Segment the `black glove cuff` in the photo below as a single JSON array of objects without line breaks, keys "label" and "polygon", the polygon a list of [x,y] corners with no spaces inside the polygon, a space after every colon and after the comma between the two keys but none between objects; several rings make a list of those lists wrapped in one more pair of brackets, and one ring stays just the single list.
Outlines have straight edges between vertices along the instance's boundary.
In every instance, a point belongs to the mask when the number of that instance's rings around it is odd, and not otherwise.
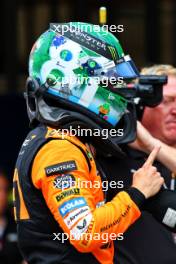
[{"label": "black glove cuff", "polygon": [[139,208],[140,210],[142,209],[144,204],[146,200],[146,199],[143,193],[138,190],[138,189],[134,187],[131,187],[127,190],[126,191],[134,202]]}]

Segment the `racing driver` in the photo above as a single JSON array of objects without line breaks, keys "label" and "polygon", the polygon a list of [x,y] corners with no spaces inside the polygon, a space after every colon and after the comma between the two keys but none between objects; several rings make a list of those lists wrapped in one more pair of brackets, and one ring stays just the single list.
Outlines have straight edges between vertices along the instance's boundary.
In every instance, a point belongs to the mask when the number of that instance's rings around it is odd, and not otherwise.
[{"label": "racing driver", "polygon": [[[135,125],[133,104],[118,93],[118,88],[114,89],[110,79],[121,77],[130,79],[138,77],[138,72],[129,55],[125,56],[119,41],[109,32],[105,32],[100,28],[95,30],[95,25],[74,22],[74,30],[71,30],[70,23],[62,24],[51,24],[49,30],[42,34],[33,46],[29,60],[29,77],[26,84],[26,97],[28,115],[32,129],[26,138],[20,150],[14,175],[14,204],[20,250],[28,264],[68,264],[97,263],[112,264],[114,256],[113,240],[118,238],[119,234],[123,234],[141,215],[140,211],[145,200],[157,193],[163,183],[163,179],[157,170],[152,164],[160,148],[153,150],[142,167],[134,173],[132,186],[128,189],[120,192],[110,200],[108,194],[111,188],[104,192],[102,185],[104,181],[111,182],[111,176],[104,172],[99,165],[96,155],[100,152],[106,155],[124,155],[116,143],[130,141],[130,132]],[[77,136],[72,134],[71,128],[75,130],[82,129],[91,131],[93,135]],[[123,134],[119,140],[119,135],[111,135],[110,130],[117,131],[119,124],[123,124]],[[107,139],[101,138],[105,129],[110,133]],[[102,85],[102,78],[108,79],[110,83],[106,86]],[[85,26],[85,30],[79,30],[79,25]],[[107,239],[105,244],[105,234]]]}]

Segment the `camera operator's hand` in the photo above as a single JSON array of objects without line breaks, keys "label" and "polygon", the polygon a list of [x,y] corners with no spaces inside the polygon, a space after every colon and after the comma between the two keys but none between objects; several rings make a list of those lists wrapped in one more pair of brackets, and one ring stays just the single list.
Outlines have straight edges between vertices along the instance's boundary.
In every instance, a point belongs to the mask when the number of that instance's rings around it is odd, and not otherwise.
[{"label": "camera operator's hand", "polygon": [[160,189],[163,183],[164,183],[164,179],[162,178],[160,174],[157,170],[156,167],[153,166],[153,163],[160,149],[160,147],[155,147],[142,167],[133,174],[133,180],[132,187],[134,187],[136,188],[143,193],[146,198],[148,198],[155,195]]},{"label": "camera operator's hand", "polygon": [[144,152],[148,154],[152,151],[154,147],[160,145],[160,141],[153,137],[143,125],[138,121],[137,124],[137,137],[135,141],[129,144],[129,146],[133,148]]}]

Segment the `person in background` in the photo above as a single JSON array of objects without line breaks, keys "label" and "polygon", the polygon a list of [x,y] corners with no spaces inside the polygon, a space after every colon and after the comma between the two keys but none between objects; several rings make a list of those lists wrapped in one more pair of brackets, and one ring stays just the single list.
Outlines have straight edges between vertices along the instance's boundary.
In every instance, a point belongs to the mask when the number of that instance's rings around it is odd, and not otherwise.
[{"label": "person in background", "polygon": [[144,74],[148,74],[152,73],[153,74],[160,75],[164,74],[168,75],[168,81],[167,85],[164,86],[163,91],[163,100],[160,105],[154,108],[151,108],[145,107],[144,112],[142,119],[142,123],[151,134],[154,137],[158,139],[166,144],[170,146],[176,147],[176,68],[175,68],[170,65],[158,65],[148,68],[144,68],[141,73]]},{"label": "person in background", "polygon": [[142,114],[141,123],[138,122],[137,140],[133,143],[130,146],[140,151],[144,151],[146,153],[150,153],[150,150],[157,145],[161,146],[161,150],[158,154],[158,160],[166,166],[169,171],[168,179],[169,179],[166,183],[165,187],[175,191],[176,183],[175,185],[176,169],[176,163],[175,159],[176,153],[176,68],[170,65],[155,65],[151,67],[145,68],[144,67],[140,74],[147,75],[151,74],[158,75],[168,75],[168,82],[163,88],[163,100],[158,106],[153,108],[145,107]]},{"label": "person in background", "polygon": [[[141,120],[137,125],[137,137],[136,141],[130,144],[130,146],[124,148],[124,149],[130,159],[123,162],[121,162],[121,166],[115,176],[116,180],[122,177],[124,181],[124,185],[125,189],[131,183],[132,175],[140,166],[145,160],[147,155],[152,149],[160,144],[161,148],[157,156],[157,161],[155,165],[165,180],[164,187],[168,189],[175,190],[176,186],[175,178],[176,174],[176,93],[176,68],[170,65],[156,65],[142,70],[141,74],[146,75],[168,75],[168,83],[163,88],[163,101],[155,108],[144,107]],[[154,219],[154,217],[143,209],[142,216],[126,233],[123,241],[116,243],[116,249],[118,256],[114,263],[118,264],[153,264],[157,263],[162,264],[176,264],[176,247],[173,234],[170,232]]]},{"label": "person in background", "polygon": [[9,181],[2,169],[1,171],[0,169],[0,263],[3,264],[17,264],[21,263],[22,259],[22,258],[17,245],[17,240],[16,225],[11,215],[10,211],[8,207],[8,203],[9,185]]}]

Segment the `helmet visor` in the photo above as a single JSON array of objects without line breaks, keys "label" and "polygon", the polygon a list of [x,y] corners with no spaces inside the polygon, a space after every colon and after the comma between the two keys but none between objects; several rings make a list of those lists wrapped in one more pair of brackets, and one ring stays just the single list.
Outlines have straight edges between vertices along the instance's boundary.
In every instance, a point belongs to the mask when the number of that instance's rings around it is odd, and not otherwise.
[{"label": "helmet visor", "polygon": [[107,68],[106,75],[107,76],[110,78],[113,77],[123,77],[125,79],[130,79],[139,77],[139,72],[136,67],[133,61],[130,57],[131,56],[127,55],[123,57],[115,64],[112,62],[108,63],[105,67]]}]

